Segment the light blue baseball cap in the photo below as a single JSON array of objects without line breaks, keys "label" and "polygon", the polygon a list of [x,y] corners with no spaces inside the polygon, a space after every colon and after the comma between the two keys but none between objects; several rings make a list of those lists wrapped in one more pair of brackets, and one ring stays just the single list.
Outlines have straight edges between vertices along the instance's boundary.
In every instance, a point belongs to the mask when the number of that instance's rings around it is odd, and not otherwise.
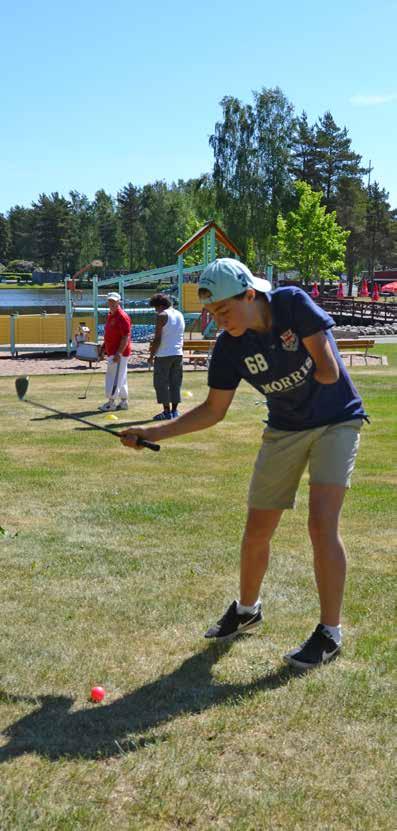
[{"label": "light blue baseball cap", "polygon": [[248,267],[238,260],[231,258],[219,258],[210,263],[204,270],[201,275],[199,281],[199,289],[206,289],[211,295],[201,299],[204,305],[224,300],[243,293],[248,288],[254,288],[257,292],[265,293],[271,291],[271,285],[269,281],[263,278],[257,277],[252,274]]}]

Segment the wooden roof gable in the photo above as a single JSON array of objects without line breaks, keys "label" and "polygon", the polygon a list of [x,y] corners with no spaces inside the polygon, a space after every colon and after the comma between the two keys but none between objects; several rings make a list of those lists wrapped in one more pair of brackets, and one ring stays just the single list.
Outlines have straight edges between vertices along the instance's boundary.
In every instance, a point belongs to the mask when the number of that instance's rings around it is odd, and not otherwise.
[{"label": "wooden roof gable", "polygon": [[239,257],[241,256],[240,251],[228,237],[224,231],[213,221],[209,221],[201,228],[177,250],[176,254],[181,255],[200,240],[203,237],[213,228],[215,229],[215,234],[216,240]]}]

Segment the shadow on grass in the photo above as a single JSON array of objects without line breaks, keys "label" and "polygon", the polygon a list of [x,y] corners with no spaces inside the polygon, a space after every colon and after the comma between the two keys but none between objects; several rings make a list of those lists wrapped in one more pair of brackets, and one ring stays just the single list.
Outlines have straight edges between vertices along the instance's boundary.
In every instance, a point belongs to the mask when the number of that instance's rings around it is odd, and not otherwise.
[{"label": "shadow on grass", "polygon": [[254,682],[246,684],[219,684],[211,675],[212,666],[230,649],[231,644],[211,644],[207,649],[187,659],[175,670],[109,704],[71,712],[74,701],[70,696],[40,696],[33,698],[9,695],[5,692],[0,692],[0,700],[40,704],[40,708],[18,720],[4,730],[3,735],[9,739],[8,744],[0,749],[0,762],[6,762],[27,753],[35,753],[54,761],[62,757],[94,759],[116,756],[124,752],[131,752],[162,739],[150,736],[150,731],[169,722],[180,715],[200,713],[215,705],[231,703],[250,695],[255,691],[276,689],[286,684],[295,674],[289,667],[282,667]]},{"label": "shadow on grass", "polygon": [[[145,419],[147,420],[129,421],[125,421],[119,422],[112,424],[106,424],[106,429],[111,432],[118,431],[120,428],[125,429],[132,426],[138,426],[147,424],[152,422],[154,419]],[[89,432],[96,429],[96,427],[76,427],[75,429],[76,431]]]},{"label": "shadow on grass", "polygon": [[[107,429],[123,427],[135,426],[147,424],[153,422],[153,417],[145,420],[141,419],[136,421],[126,420],[113,425],[106,424]],[[32,418],[31,421],[64,420],[68,420],[69,416],[67,413],[63,414],[53,414],[46,416]],[[73,412],[69,415],[81,418],[86,418],[87,416],[98,415],[107,415],[98,411],[98,409],[88,410],[77,412]],[[96,429],[95,425],[92,427],[87,426],[74,428],[78,430],[90,432],[91,430]],[[69,419],[73,421],[73,418]]]},{"label": "shadow on grass", "polygon": [[69,417],[69,415],[81,418],[94,415],[103,415],[103,413],[98,410],[97,406],[96,408],[87,410],[79,411],[70,411],[70,413],[65,412],[61,412],[61,410],[59,414],[52,414],[48,415],[38,416],[31,418],[31,421],[61,420]]}]

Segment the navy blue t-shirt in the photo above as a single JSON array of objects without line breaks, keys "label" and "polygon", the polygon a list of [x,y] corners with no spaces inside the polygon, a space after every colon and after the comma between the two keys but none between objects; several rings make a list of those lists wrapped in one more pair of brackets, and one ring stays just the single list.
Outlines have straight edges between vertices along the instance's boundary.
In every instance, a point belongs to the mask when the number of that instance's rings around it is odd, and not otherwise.
[{"label": "navy blue t-shirt", "polygon": [[[364,417],[365,413],[361,399],[347,372],[330,329],[334,324],[333,318],[313,302],[304,291],[297,287],[283,287],[268,293],[267,297],[271,304],[272,326],[268,333],[258,333],[248,329],[241,337],[234,337],[223,331],[218,338],[211,359],[208,376],[208,387],[226,390],[234,390],[243,378],[266,397],[269,413],[268,426],[282,430],[298,431]],[[302,340],[321,331],[325,332],[339,367],[339,378],[334,384],[321,384],[313,378],[316,367]]]}]

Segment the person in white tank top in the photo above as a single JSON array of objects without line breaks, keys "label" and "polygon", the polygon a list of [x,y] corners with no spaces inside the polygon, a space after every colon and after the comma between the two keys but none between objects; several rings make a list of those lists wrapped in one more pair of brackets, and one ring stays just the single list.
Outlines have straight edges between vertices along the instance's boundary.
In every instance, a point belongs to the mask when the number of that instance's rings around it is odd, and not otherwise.
[{"label": "person in white tank top", "polygon": [[154,363],[153,381],[158,403],[162,404],[164,410],[153,418],[155,420],[168,420],[179,416],[178,407],[180,398],[183,375],[183,340],[185,328],[184,316],[178,310],[174,309],[167,295],[159,293],[150,298],[149,303],[157,312],[155,333],[150,345],[149,363]]}]

